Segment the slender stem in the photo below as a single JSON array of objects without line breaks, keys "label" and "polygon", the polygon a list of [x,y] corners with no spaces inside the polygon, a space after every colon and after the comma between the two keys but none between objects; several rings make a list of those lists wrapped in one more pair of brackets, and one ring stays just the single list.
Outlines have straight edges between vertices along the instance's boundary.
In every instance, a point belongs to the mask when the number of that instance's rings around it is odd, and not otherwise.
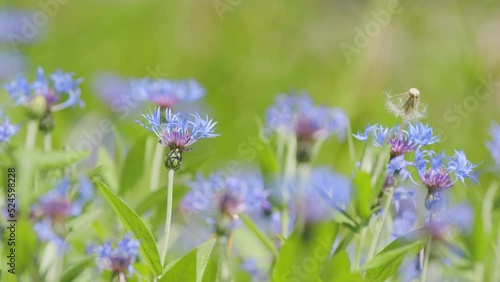
[{"label": "slender stem", "polygon": [[220,251],[219,264],[219,273],[217,281],[224,282],[230,282],[231,280],[231,272],[229,255],[228,246],[228,239],[226,236],[222,236],[218,238],[220,246],[219,253]]},{"label": "slender stem", "polygon": [[119,282],[126,282],[126,280],[125,276],[123,272],[120,272],[119,275]]},{"label": "slender stem", "polygon": [[394,191],[394,187],[389,187],[388,191],[388,195],[385,203],[381,217],[381,219],[376,226],[376,230],[374,236],[374,237],[371,243],[367,257],[367,262],[368,262],[373,258],[378,242],[381,233],[384,225],[384,223],[392,201]]},{"label": "slender stem", "polygon": [[47,152],[51,151],[52,149],[52,139],[51,134],[52,133],[48,132],[44,134],[44,140],[43,138],[44,147],[44,151]]},{"label": "slender stem", "polygon": [[358,243],[356,247],[354,259],[354,265],[353,270],[357,270],[359,269],[361,253],[364,240],[366,236],[366,232],[367,228],[363,228],[360,233]]},{"label": "slender stem", "polygon": [[27,125],[27,130],[25,144],[25,148],[28,149],[33,149],[36,141],[36,137],[38,129],[38,120],[30,120]]},{"label": "slender stem", "polygon": [[[429,231],[429,235],[428,237],[426,246],[424,251],[425,255],[423,263],[422,271],[421,276],[421,282],[425,282],[426,280],[427,271],[429,262],[431,247],[432,239],[432,235]],[[429,224],[431,220],[432,222],[433,216],[432,212],[429,219]]]},{"label": "slender stem", "polygon": [[163,267],[165,267],[165,263],[167,251],[168,243],[170,232],[171,221],[172,211],[172,205],[173,199],[172,201],[173,190],[174,170],[168,170],[168,181],[167,194],[168,192],[167,201],[167,210],[165,226],[165,233],[162,247],[161,252],[161,262]]},{"label": "slender stem", "polygon": [[288,212],[289,212],[288,206],[290,198],[289,191],[289,185],[293,178],[295,174],[296,168],[296,151],[297,143],[295,137],[290,137],[287,143],[287,153],[285,162],[284,167],[283,175],[282,184],[281,190],[283,199],[282,218],[282,234],[283,238],[287,238],[288,236],[289,216]]},{"label": "slender stem", "polygon": [[151,191],[155,191],[159,188],[160,180],[160,174],[163,163],[162,160],[164,154],[164,150],[165,150],[164,146],[158,142],[157,141],[156,146],[154,151],[153,158],[151,167],[150,182],[150,189]]}]

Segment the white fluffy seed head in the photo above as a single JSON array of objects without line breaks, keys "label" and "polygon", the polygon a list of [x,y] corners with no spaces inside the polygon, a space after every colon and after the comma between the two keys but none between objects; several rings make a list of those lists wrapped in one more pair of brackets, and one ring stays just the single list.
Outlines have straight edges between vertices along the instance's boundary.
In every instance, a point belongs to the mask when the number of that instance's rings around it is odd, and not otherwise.
[{"label": "white fluffy seed head", "polygon": [[410,95],[418,97],[420,95],[420,91],[416,88],[410,88],[408,92]]}]

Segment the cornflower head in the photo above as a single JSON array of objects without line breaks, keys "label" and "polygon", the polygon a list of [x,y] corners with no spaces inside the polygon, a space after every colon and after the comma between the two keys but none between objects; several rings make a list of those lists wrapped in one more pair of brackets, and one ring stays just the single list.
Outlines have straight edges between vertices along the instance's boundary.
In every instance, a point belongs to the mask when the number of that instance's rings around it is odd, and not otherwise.
[{"label": "cornflower head", "polygon": [[139,97],[144,100],[154,103],[154,104],[163,108],[171,108],[176,105],[183,102],[191,102],[202,98],[205,94],[205,89],[197,82],[193,79],[181,80],[153,79],[149,79],[136,80],[132,80],[131,84],[134,97]]},{"label": "cornflower head", "polygon": [[419,120],[425,116],[426,108],[420,102],[420,91],[415,88],[411,88],[406,92],[401,94],[393,95],[386,93],[386,107],[389,112],[393,113],[397,117],[401,117],[405,121],[412,121]]},{"label": "cornflower head", "polygon": [[2,112],[0,110],[0,143],[4,145],[8,142],[9,142],[11,137],[15,135],[19,130],[19,126],[11,123],[9,117],[7,116],[3,116]]},{"label": "cornflower head", "polygon": [[[53,242],[63,251],[66,247],[63,237],[65,232],[64,227],[64,221],[68,218],[80,215],[84,206],[93,195],[93,186],[90,180],[84,176],[80,176],[77,185],[72,185],[69,180],[62,180],[56,187],[40,198],[38,203],[32,208],[31,217],[35,222],[34,229],[41,241],[49,241]],[[72,191],[72,187],[78,188]]]},{"label": "cornflower head", "polygon": [[373,145],[377,147],[381,147],[387,144],[390,146],[390,155],[391,159],[416,150],[421,146],[430,145],[438,142],[440,137],[433,134],[433,128],[426,124],[420,122],[414,123],[406,122],[406,129],[401,129],[397,126],[390,128],[384,127],[378,124],[372,125],[368,125],[362,133],[358,131],[357,134],[352,134],[355,138],[361,141],[366,141],[372,135],[372,139]]},{"label": "cornflower head", "polygon": [[347,204],[349,204],[350,198],[350,181],[348,178],[341,175],[335,172],[329,167],[316,167],[311,172],[311,178],[309,190],[316,191],[321,198],[331,207],[338,209],[344,209]]},{"label": "cornflower head", "polygon": [[[72,73],[64,73],[59,70],[51,74],[47,80],[43,69],[39,67],[36,75],[36,79],[31,83],[24,77],[20,75],[14,80],[3,86],[17,106],[21,104],[27,107],[28,111],[28,116],[32,119],[40,119],[40,129],[44,131],[50,131],[53,127],[53,120],[52,113],[66,108],[78,105],[81,107],[85,104],[80,98],[81,92],[79,86],[82,80],[82,78],[74,79]],[[66,100],[61,102],[64,96],[68,96]]]},{"label": "cornflower head", "polygon": [[490,134],[492,138],[492,140],[486,143],[486,146],[490,152],[491,155],[497,167],[500,167],[500,126],[496,123],[492,123],[491,127],[490,128]]},{"label": "cornflower head", "polygon": [[427,188],[428,192],[425,202],[426,209],[434,213],[438,211],[443,207],[441,192],[452,187],[456,182],[460,181],[465,184],[465,179],[468,178],[474,181],[478,181],[475,176],[474,169],[478,164],[475,165],[468,161],[463,151],[454,151],[454,155],[449,157],[442,153],[438,154],[433,151],[425,151],[417,150],[415,154],[415,160],[414,164],[417,169],[422,184]]},{"label": "cornflower head", "polygon": [[183,199],[181,203],[181,208],[185,211],[193,213],[202,213],[208,223],[213,224],[218,235],[227,235],[234,226],[235,220],[238,219],[238,214],[243,213],[252,216],[256,216],[260,215],[268,209],[270,205],[268,201],[268,194],[264,187],[264,182],[261,176],[253,174],[237,175],[228,175],[223,172],[216,172],[211,174],[205,179],[202,174],[198,173],[195,180],[187,183],[191,190]]},{"label": "cornflower head", "polygon": [[153,132],[158,136],[160,144],[164,146],[169,147],[170,151],[165,158],[165,165],[167,169],[178,170],[182,162],[182,154],[187,148],[202,138],[213,138],[219,136],[219,134],[214,133],[214,128],[217,123],[208,117],[202,118],[198,113],[183,116],[179,113],[173,114],[169,108],[165,109],[165,121],[161,117],[161,107],[157,107],[153,113],[142,115],[148,123],[136,122],[140,125]]},{"label": "cornflower head", "polygon": [[107,241],[102,245],[88,249],[90,253],[96,255],[95,262],[99,269],[111,271],[113,274],[113,278],[117,276],[120,277],[120,281],[125,281],[126,272],[130,275],[134,272],[133,265],[137,258],[139,252],[140,242],[125,235],[122,240],[118,243],[116,249],[111,242]]},{"label": "cornflower head", "polygon": [[339,108],[333,108],[322,106],[315,106],[312,100],[308,94],[302,93],[299,95],[277,95],[275,104],[268,108],[266,115],[266,119],[265,132],[274,132],[281,135],[288,136],[293,136],[297,138],[298,144],[297,159],[302,162],[307,162],[310,158],[311,143],[318,140],[324,140],[333,135],[344,138],[349,121],[345,111]]}]

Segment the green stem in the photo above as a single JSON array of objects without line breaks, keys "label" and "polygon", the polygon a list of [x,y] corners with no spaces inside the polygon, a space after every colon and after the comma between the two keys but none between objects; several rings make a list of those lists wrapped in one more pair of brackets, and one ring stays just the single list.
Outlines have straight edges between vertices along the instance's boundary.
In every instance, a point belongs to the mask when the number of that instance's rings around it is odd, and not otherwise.
[{"label": "green stem", "polygon": [[221,236],[218,238],[220,246],[219,253],[220,251],[219,264],[219,273],[217,281],[222,282],[230,282],[231,280],[231,272],[229,255],[228,246],[228,238],[225,236]]},{"label": "green stem", "polygon": [[153,158],[151,166],[150,183],[150,189],[151,191],[155,191],[159,188],[160,180],[160,174],[163,163],[164,151],[164,146],[158,142],[157,141],[156,146],[153,154]]},{"label": "green stem", "polygon": [[36,141],[36,137],[38,129],[38,120],[30,120],[27,125],[27,130],[25,144],[25,148],[28,149],[33,149]]},{"label": "green stem", "polygon": [[363,228],[360,233],[358,243],[356,247],[354,259],[354,265],[353,270],[358,270],[359,268],[361,254],[362,248],[366,234],[366,232],[367,228]]},{"label": "green stem", "polygon": [[290,183],[295,174],[296,168],[296,157],[297,143],[295,137],[290,137],[287,143],[287,152],[286,159],[284,167],[283,175],[282,184],[281,190],[283,199],[282,218],[282,234],[283,238],[287,238],[288,236],[289,215],[288,214],[289,210],[288,208],[289,200],[290,196],[288,191]]},{"label": "green stem", "polygon": [[171,222],[172,210],[173,186],[174,174],[174,170],[168,170],[168,181],[167,194],[168,192],[167,201],[167,210],[165,226],[165,233],[163,243],[161,250],[161,263],[163,267],[165,267],[165,263],[167,251],[168,243],[170,232]]},{"label": "green stem", "polygon": [[381,220],[377,223],[376,228],[375,234],[370,246],[366,261],[368,262],[373,258],[378,242],[381,233],[384,225],[385,220],[389,211],[390,205],[392,201],[394,191],[394,187],[389,187],[389,193],[387,197],[383,210],[381,217],[382,216]]},{"label": "green stem", "polygon": [[[426,280],[427,271],[429,262],[431,247],[432,239],[432,235],[433,234],[429,233],[426,246],[424,250],[425,255],[423,263],[422,271],[421,276],[421,282],[425,282]],[[431,222],[433,217],[432,212],[429,219],[429,223]]]},{"label": "green stem", "polygon": [[51,134],[52,133],[48,132],[44,134],[44,140],[43,138],[44,148],[44,152],[48,152],[52,150],[52,139]]}]

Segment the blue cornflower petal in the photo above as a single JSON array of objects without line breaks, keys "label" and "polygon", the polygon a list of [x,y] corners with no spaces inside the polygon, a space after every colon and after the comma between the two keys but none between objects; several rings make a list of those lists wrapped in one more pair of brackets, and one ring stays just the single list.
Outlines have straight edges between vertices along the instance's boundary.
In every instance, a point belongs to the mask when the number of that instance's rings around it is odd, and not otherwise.
[{"label": "blue cornflower petal", "polygon": [[[4,144],[7,142],[9,142],[11,137],[15,135],[19,131],[19,127],[18,125],[14,125],[10,123],[10,120],[8,116],[3,117],[1,111],[0,112],[0,144]],[[3,123],[2,121],[3,118]]]},{"label": "blue cornflower petal", "polygon": [[31,87],[29,83],[26,78],[25,78],[20,75],[18,75],[16,79],[4,85],[4,88],[8,93],[10,97],[15,103],[15,105],[18,105],[24,103],[28,98],[31,92]]}]

